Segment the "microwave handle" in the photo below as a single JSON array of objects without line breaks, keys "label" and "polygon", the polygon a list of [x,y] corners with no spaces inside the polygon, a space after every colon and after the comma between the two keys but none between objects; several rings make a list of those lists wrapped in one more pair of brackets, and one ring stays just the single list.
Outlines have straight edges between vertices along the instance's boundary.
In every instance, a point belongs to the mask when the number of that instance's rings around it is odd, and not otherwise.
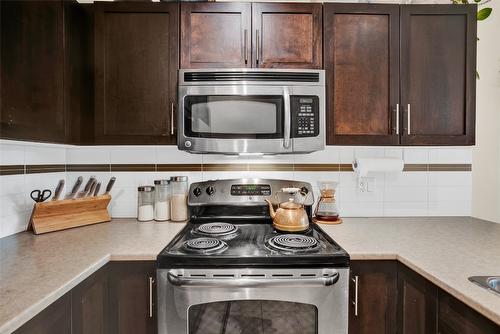
[{"label": "microwave handle", "polygon": [[284,139],[283,146],[286,150],[290,148],[291,138],[291,111],[289,87],[284,87],[283,93],[284,101]]}]

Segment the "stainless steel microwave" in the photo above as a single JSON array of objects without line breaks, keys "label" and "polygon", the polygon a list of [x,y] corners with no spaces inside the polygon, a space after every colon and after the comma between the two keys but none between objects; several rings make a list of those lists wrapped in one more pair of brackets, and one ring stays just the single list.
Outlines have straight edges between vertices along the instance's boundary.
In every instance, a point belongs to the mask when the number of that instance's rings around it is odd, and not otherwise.
[{"label": "stainless steel microwave", "polygon": [[197,153],[250,154],[306,153],[324,149],[325,141],[325,79],[323,70],[255,69],[197,69],[197,70],[179,70],[178,141],[179,149]]}]

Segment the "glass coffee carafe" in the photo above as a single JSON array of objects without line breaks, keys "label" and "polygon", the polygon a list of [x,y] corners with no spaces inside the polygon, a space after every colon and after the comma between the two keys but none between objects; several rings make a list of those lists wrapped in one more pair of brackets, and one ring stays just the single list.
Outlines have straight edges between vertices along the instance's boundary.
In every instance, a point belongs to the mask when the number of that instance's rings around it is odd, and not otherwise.
[{"label": "glass coffee carafe", "polygon": [[337,206],[335,198],[335,194],[338,183],[333,181],[320,181],[319,184],[320,193],[320,197],[315,211],[315,216],[316,220],[330,222],[339,220],[339,215]]}]

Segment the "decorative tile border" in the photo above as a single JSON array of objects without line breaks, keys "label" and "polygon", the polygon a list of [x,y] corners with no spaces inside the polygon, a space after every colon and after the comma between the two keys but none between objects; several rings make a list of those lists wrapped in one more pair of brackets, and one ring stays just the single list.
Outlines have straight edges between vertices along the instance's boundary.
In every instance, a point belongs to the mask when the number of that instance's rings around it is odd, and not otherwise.
[{"label": "decorative tile border", "polygon": [[[288,163],[248,164],[243,163],[239,164],[214,164],[96,164],[42,165],[0,165],[0,175],[32,174],[36,173],[69,172],[168,172],[173,171],[177,172],[226,171],[280,171],[321,172],[353,172],[352,164],[292,164]],[[404,171],[408,172],[427,171],[443,172],[464,171],[472,171],[472,164],[405,164]]]}]

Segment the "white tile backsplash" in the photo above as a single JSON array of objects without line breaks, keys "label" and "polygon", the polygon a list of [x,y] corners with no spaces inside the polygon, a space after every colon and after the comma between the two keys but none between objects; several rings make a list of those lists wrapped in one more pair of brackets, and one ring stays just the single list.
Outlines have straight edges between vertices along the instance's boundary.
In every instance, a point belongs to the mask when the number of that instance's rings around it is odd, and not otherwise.
[{"label": "white tile backsplash", "polygon": [[[337,200],[342,217],[396,216],[452,216],[471,215],[471,172],[428,172],[376,173],[372,175],[376,184],[374,192],[364,193],[357,188],[357,178],[354,172],[322,171],[314,172],[292,171],[219,171],[175,172],[71,172],[0,176],[0,237],[19,232],[26,228],[33,203],[29,196],[31,189],[54,189],[59,179],[66,179],[65,194],[72,187],[77,177],[81,175],[87,180],[92,175],[102,182],[102,192],[110,177],[116,176],[117,180],[112,191],[113,200],[110,205],[112,217],[135,217],[137,208],[137,186],[151,183],[156,179],[166,179],[174,175],[187,175],[190,182],[222,178],[276,178],[301,180],[312,184],[316,199],[319,195],[318,180],[331,180],[339,182]],[[193,154],[178,150],[176,146],[99,146],[79,147],[66,145],[40,144],[0,140],[0,164],[7,165],[40,164],[231,164],[239,163],[248,164],[282,163],[295,164],[313,163],[318,164],[352,163],[355,157],[400,157],[408,164],[471,164],[471,147],[434,147],[430,148],[398,147],[365,147],[331,146],[322,151],[309,154],[281,155],[257,157],[240,157],[219,155]]]}]

